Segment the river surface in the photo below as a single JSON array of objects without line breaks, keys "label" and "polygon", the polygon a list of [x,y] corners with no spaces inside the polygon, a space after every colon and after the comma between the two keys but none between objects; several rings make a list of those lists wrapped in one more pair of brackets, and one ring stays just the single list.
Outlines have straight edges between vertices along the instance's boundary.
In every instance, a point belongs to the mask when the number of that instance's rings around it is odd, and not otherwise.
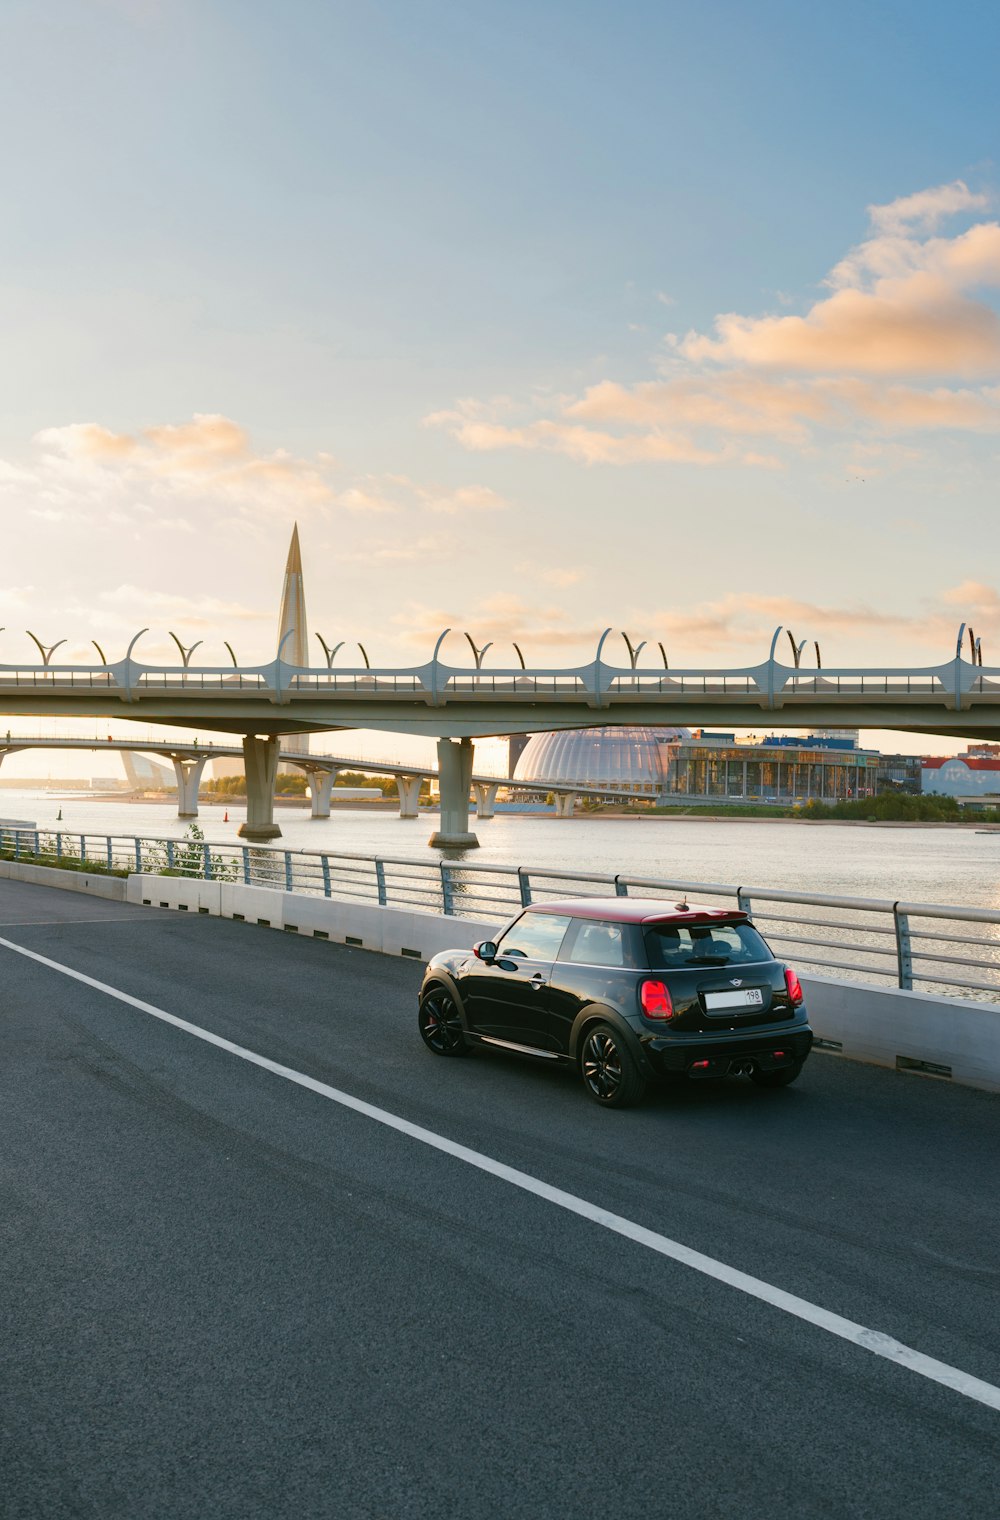
[{"label": "river surface", "polygon": [[[685,882],[720,882],[815,893],[898,899],[1000,909],[1000,833],[978,833],[975,828],[858,826],[790,821],[588,816],[565,820],[549,815],[498,814],[493,820],[472,823],[482,846],[462,857],[471,863],[537,866],[568,870],[657,876]],[[438,819],[434,812],[413,820],[401,820],[396,813],[365,807],[335,809],[329,820],[312,820],[307,805],[275,809],[287,847],[397,857],[434,858],[426,843]],[[174,806],[147,802],[127,803],[83,795],[11,790],[0,793],[0,815],[74,833],[180,838],[188,825],[177,818]],[[209,841],[236,844],[245,808],[230,804],[226,823],[223,808],[202,805],[199,823]]]}]

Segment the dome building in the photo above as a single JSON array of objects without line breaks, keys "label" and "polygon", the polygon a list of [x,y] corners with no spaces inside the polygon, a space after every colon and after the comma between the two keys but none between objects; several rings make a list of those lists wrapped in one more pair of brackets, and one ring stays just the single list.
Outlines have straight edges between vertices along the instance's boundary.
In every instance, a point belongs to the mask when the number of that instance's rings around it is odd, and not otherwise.
[{"label": "dome building", "polygon": [[532,736],[517,760],[513,782],[553,782],[605,788],[636,796],[657,797],[665,790],[669,765],[679,741],[688,737],[688,730],[671,728],[630,726],[539,733]]}]

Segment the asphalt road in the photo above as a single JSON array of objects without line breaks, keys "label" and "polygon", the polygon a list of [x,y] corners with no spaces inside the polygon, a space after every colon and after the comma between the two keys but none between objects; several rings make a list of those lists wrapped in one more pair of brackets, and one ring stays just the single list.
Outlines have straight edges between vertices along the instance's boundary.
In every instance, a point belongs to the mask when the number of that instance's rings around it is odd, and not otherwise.
[{"label": "asphalt road", "polygon": [[[0,1229],[2,1272],[0,1511],[4,1520],[74,1517],[646,1517],[984,1517],[998,1512],[1000,1412],[663,1256],[8,949],[1,948]],[[444,1062],[425,1053],[414,1028],[418,965],[242,924],[111,904],[0,881],[0,936],[841,1315],[994,1385],[1000,1384],[1000,1100],[990,1095],[815,1055],[796,1088],[768,1094],[744,1081],[656,1094],[634,1112],[601,1112],[571,1075],[498,1054]]]}]

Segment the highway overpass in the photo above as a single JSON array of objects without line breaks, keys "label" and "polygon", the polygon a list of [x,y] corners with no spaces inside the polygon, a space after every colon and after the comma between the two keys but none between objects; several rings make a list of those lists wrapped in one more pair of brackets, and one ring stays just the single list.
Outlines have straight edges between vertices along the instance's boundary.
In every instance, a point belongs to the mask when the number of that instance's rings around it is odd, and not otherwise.
[{"label": "highway overpass", "polygon": [[640,666],[640,647],[627,642],[629,665],[613,665],[606,653],[610,628],[602,635],[593,661],[577,667],[484,669],[480,650],[473,668],[451,666],[440,659],[444,630],[428,663],[408,668],[335,668],[332,655],[326,667],[305,669],[277,659],[261,666],[146,666],[133,658],[144,629],[132,639],[123,660],[99,664],[58,664],[49,648],[41,665],[0,665],[0,710],[10,715],[107,716],[241,735],[248,790],[247,837],[264,840],[276,834],[271,803],[281,735],[361,727],[437,738],[442,824],[432,843],[463,847],[476,845],[469,827],[469,798],[474,767],[473,740],[481,736],[622,723],[751,727],[766,721],[768,728],[866,727],[984,739],[1000,737],[1000,668],[982,665],[980,644],[971,638],[966,659],[964,623],[959,629],[953,656],[937,666],[803,669],[798,645],[791,667],[776,658],[782,628],[776,629],[766,661],[736,669],[666,669]]},{"label": "highway overpass", "polygon": [[[244,748],[225,744],[205,744],[105,737],[95,739],[9,735],[0,739],[0,765],[7,755],[28,750],[76,750],[89,752],[154,754],[172,761],[178,793],[178,815],[183,818],[197,818],[199,787],[206,763],[219,758],[244,759]],[[277,763],[298,767],[308,777],[313,818],[329,818],[332,792],[337,777],[343,770],[395,778],[402,818],[417,817],[421,783],[440,780],[437,769],[401,761],[375,761],[344,755],[316,754],[278,748]],[[612,801],[631,800],[635,793],[623,787],[544,781],[517,781],[516,791],[533,795],[554,794],[559,812],[569,815],[577,796]],[[469,782],[477,804],[477,817],[484,819],[493,817],[498,789],[514,784],[507,778],[472,773]],[[275,825],[274,837],[281,833]]]}]

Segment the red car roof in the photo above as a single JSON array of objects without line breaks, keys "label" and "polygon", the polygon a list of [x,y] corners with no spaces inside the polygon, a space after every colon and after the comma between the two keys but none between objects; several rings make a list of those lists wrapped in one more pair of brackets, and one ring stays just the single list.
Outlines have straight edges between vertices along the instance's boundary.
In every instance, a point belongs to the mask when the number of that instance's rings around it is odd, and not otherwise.
[{"label": "red car roof", "polygon": [[569,914],[575,917],[625,923],[652,923],[664,921],[701,923],[719,921],[742,922],[747,920],[747,914],[737,909],[718,908],[696,903],[685,904],[682,896],[672,899],[660,899],[616,896],[607,898],[590,897],[530,904],[530,911],[557,914]]}]

